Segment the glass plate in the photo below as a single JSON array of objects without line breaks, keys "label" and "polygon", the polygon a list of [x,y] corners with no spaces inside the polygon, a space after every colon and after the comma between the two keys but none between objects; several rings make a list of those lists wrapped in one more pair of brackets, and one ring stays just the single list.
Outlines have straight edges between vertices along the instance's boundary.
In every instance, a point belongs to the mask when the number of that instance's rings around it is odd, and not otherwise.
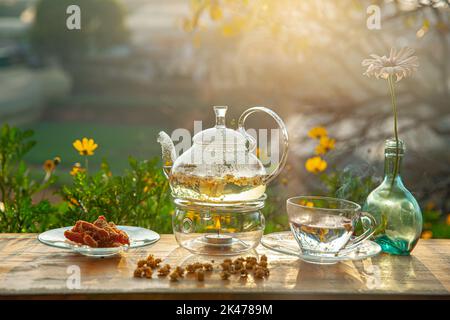
[{"label": "glass plate", "polygon": [[370,240],[366,240],[356,247],[352,249],[346,250],[345,249],[335,256],[320,256],[303,254],[298,244],[290,230],[285,232],[280,232],[268,234],[262,237],[261,244],[268,249],[281,253],[298,257],[302,260],[306,262],[320,264],[334,264],[341,261],[352,260],[360,260],[377,255],[381,251],[381,247],[376,243]]},{"label": "glass plate", "polygon": [[72,229],[72,227],[67,227],[49,230],[39,235],[38,240],[42,243],[57,248],[68,249],[86,256],[99,257],[113,256],[121,252],[127,251],[129,249],[146,246],[157,242],[160,238],[159,234],[153,231],[139,227],[127,226],[116,226],[121,230],[125,231],[128,235],[130,240],[130,245],[125,245],[120,247],[108,248],[92,248],[88,246],[77,244],[65,238],[64,233],[67,230]]}]

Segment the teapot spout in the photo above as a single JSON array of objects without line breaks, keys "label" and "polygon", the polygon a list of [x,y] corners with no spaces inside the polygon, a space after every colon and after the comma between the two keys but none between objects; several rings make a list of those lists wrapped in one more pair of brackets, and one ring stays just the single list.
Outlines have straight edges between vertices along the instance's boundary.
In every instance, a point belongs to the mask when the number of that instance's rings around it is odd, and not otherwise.
[{"label": "teapot spout", "polygon": [[167,177],[171,170],[172,166],[176,159],[176,156],[175,147],[169,135],[165,132],[161,131],[158,136],[157,141],[161,145],[162,153],[162,157],[164,172],[166,176]]}]

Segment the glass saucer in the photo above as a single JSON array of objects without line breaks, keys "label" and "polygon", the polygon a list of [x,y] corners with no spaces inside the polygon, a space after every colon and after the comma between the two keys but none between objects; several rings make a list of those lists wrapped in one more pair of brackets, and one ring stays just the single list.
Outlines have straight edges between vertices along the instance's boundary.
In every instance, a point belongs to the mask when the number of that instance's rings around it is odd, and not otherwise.
[{"label": "glass saucer", "polygon": [[285,232],[280,232],[268,234],[262,237],[261,244],[268,249],[285,254],[295,256],[306,262],[318,264],[334,264],[341,261],[354,260],[360,260],[375,256],[381,251],[381,247],[375,242],[368,240],[361,242],[361,244],[352,249],[343,250],[334,256],[326,256],[308,255],[303,253],[293,235],[289,230]]},{"label": "glass saucer", "polygon": [[160,235],[153,231],[144,228],[129,226],[116,226],[121,230],[125,231],[128,235],[130,240],[130,245],[125,245],[120,247],[106,248],[94,248],[84,245],[77,244],[65,238],[64,233],[67,230],[72,229],[72,227],[66,227],[50,230],[42,233],[38,236],[38,240],[45,245],[63,249],[68,249],[86,256],[95,257],[105,257],[112,256],[131,249],[150,245],[156,242],[160,239]]}]

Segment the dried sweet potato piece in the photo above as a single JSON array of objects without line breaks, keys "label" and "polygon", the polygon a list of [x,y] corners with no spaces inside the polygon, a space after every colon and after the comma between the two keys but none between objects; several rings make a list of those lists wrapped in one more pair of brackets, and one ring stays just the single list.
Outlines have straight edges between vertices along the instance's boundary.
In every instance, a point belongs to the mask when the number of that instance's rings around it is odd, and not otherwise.
[{"label": "dried sweet potato piece", "polygon": [[105,220],[101,219],[97,219],[93,224],[98,227],[101,228],[105,229],[106,231],[106,227],[109,226],[107,222]]},{"label": "dried sweet potato piece", "polygon": [[75,232],[70,230],[66,230],[64,233],[64,236],[68,239],[72,241],[77,243],[84,244],[83,238],[83,234],[81,233]]},{"label": "dried sweet potato piece", "polygon": [[84,244],[88,245],[88,246],[96,248],[98,247],[98,242],[91,237],[90,235],[86,234],[85,234],[83,238]]},{"label": "dried sweet potato piece", "polygon": [[119,229],[120,233],[117,239],[117,241],[123,244],[127,244],[129,245],[130,243],[129,238],[127,234],[120,230]]},{"label": "dried sweet potato piece", "polygon": [[109,234],[107,231],[94,225],[94,224],[85,221],[81,221],[80,226],[81,230],[85,232],[89,231],[92,232],[92,236],[97,239],[103,240],[108,238]]},{"label": "dried sweet potato piece", "polygon": [[66,238],[77,243],[87,245],[93,247],[119,247],[130,243],[128,235],[123,231],[117,228],[113,222],[107,222],[105,216],[99,216],[97,220],[93,223],[91,223],[81,220],[77,221],[72,230],[68,230],[64,233]]},{"label": "dried sweet potato piece", "polygon": [[81,220],[79,221],[77,221],[75,225],[72,229],[71,231],[76,232],[82,232],[81,225]]}]

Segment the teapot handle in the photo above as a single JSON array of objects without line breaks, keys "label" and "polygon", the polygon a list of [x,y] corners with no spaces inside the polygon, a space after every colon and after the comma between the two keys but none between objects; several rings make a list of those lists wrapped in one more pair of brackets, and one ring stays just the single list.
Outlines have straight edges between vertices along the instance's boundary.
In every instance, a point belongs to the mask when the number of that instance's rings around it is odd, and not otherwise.
[{"label": "teapot handle", "polygon": [[260,106],[256,106],[248,109],[243,112],[239,119],[238,124],[239,131],[241,131],[247,139],[249,141],[250,147],[249,149],[252,150],[256,146],[256,142],[254,138],[246,132],[244,124],[248,116],[255,112],[264,112],[270,115],[277,123],[282,132],[283,144],[283,152],[280,161],[277,166],[265,179],[265,184],[267,184],[273,180],[281,172],[285,165],[287,160],[288,148],[288,133],[285,125],[281,118],[273,111],[268,108]]}]

